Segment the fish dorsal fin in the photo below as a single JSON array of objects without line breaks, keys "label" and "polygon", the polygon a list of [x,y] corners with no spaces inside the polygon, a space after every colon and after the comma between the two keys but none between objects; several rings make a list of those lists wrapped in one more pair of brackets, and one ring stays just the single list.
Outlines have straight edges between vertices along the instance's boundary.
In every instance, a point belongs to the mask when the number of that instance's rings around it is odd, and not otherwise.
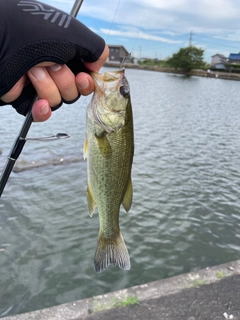
[{"label": "fish dorsal fin", "polygon": [[132,189],[132,185],[131,176],[128,181],[128,182],[125,194],[123,199],[122,204],[124,208],[127,212],[130,210],[132,202],[132,197],[133,193]]},{"label": "fish dorsal fin", "polygon": [[84,161],[87,157],[88,149],[88,137],[86,136],[83,149],[83,155]]},{"label": "fish dorsal fin", "polygon": [[96,203],[93,197],[92,192],[89,186],[87,188],[87,198],[89,213],[89,214],[92,218],[95,209],[96,207]]}]

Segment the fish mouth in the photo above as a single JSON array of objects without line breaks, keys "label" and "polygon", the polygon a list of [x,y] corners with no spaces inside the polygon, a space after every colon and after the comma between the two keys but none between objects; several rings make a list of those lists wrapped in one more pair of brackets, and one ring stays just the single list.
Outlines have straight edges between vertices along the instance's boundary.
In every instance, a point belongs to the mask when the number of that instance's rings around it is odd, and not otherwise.
[{"label": "fish mouth", "polygon": [[105,72],[102,74],[101,74],[97,72],[90,72],[90,74],[94,81],[95,85],[98,85],[96,86],[101,87],[102,82],[105,83],[111,83],[111,82],[123,79],[125,76],[125,68],[123,67],[120,69],[115,71]]}]

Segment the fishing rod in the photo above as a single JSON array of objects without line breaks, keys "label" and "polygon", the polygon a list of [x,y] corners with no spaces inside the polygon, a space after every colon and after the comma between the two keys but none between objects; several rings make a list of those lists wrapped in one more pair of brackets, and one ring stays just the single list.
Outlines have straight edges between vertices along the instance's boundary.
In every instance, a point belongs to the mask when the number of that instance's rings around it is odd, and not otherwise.
[{"label": "fishing rod", "polygon": [[[29,107],[29,110],[26,116],[25,120],[17,137],[11,149],[5,166],[2,172],[0,182],[0,198],[2,194],[9,177],[12,171],[13,167],[21,152],[27,140],[26,137],[29,130],[33,121],[32,112],[32,107],[34,103],[38,98],[38,97],[39,96],[35,95]],[[70,13],[71,17],[76,17],[79,11],[84,0],[75,0],[75,2]],[[66,137],[70,137],[68,135],[62,134],[58,134],[54,137],[57,139]],[[35,139],[38,140],[40,139]]]}]

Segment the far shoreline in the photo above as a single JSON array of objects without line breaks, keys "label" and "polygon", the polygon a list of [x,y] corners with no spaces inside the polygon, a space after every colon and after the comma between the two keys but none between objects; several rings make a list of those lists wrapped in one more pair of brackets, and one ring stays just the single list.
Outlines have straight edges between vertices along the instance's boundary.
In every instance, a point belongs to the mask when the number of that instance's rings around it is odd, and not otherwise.
[{"label": "far shoreline", "polygon": [[[182,70],[178,70],[173,68],[162,68],[155,66],[151,66],[141,65],[130,63],[125,63],[124,66],[126,68],[142,70],[146,70],[151,71],[167,73],[176,74],[187,76],[198,76],[202,77],[220,79],[231,80],[235,80],[239,81],[240,79],[240,74],[223,72],[213,71],[210,73],[204,70],[192,70],[189,72],[183,72]],[[107,62],[103,65],[106,67],[111,67],[118,68],[120,67],[120,63],[112,62]]]}]

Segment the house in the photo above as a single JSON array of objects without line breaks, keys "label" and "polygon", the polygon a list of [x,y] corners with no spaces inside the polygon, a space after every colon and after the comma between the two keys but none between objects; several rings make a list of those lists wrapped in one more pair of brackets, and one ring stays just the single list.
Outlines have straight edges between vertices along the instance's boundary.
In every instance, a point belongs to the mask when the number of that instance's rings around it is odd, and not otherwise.
[{"label": "house", "polygon": [[[123,47],[125,46],[119,45],[108,45],[109,49],[109,56],[108,61],[111,62],[117,62],[121,63],[123,60],[124,58],[124,63],[126,63],[130,62],[130,56],[129,58],[130,53]],[[126,61],[125,59],[126,57]]]},{"label": "house", "polygon": [[227,59],[224,55],[220,54],[216,54],[212,56],[211,65],[212,68],[223,69],[227,68],[225,66],[226,62],[227,64]]},{"label": "house", "polygon": [[240,64],[240,53],[236,54],[234,53],[230,53],[228,60],[229,60],[229,63],[236,64]]}]

